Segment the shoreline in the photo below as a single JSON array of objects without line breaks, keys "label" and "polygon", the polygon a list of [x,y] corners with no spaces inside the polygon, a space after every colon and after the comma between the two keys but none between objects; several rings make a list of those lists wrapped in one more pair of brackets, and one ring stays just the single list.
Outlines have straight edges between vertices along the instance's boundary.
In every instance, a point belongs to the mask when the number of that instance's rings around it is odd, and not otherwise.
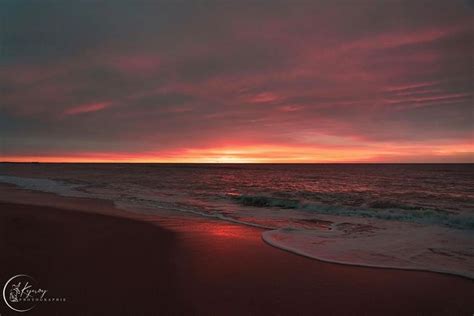
[{"label": "shoreline", "polygon": [[[14,184],[0,183],[0,189],[8,193],[10,198],[6,201],[23,204],[22,198],[27,198],[32,205],[62,207],[72,210],[77,210],[134,219],[146,222],[153,221],[158,217],[166,217],[166,214],[159,214],[147,215],[139,211],[135,211],[123,209],[115,205],[113,201],[104,199],[84,197],[77,197],[63,196],[56,193],[44,192],[30,189],[22,188]],[[310,254],[303,251],[275,243],[271,239],[266,237],[266,235],[271,235],[274,229],[256,224],[251,224],[231,219],[222,218],[217,216],[207,215],[191,211],[187,212],[179,211],[178,219],[182,216],[191,217],[204,218],[205,220],[230,223],[247,227],[259,229],[261,232],[260,238],[264,244],[282,251],[306,258],[326,263],[378,269],[384,269],[421,272],[426,272],[462,278],[473,281],[474,279],[468,275],[449,271],[412,267],[406,267],[388,266],[372,264],[347,262],[328,259]],[[171,208],[168,212],[175,213],[174,218],[176,214]],[[0,197],[0,201],[5,200],[5,197]],[[160,223],[160,228],[163,228]]]},{"label": "shoreline", "polygon": [[433,273],[447,276],[459,278],[471,281],[474,281],[474,278],[469,276],[457,273],[452,272],[448,272],[433,270],[418,268],[407,268],[387,266],[377,265],[352,263],[334,260],[326,259],[314,256],[303,251],[298,250],[293,248],[274,244],[269,238],[265,238],[265,231],[262,235],[262,241],[271,246],[280,250],[296,255],[304,257],[310,259],[332,264],[360,267],[379,269],[398,270],[402,271],[421,272]]},{"label": "shoreline", "polygon": [[[296,312],[300,314],[329,313],[373,314],[426,313],[434,314],[471,313],[474,308],[471,294],[474,288],[472,280],[457,276],[430,272],[353,266],[311,259],[270,246],[262,240],[260,229],[204,218],[170,218],[127,213],[115,208],[110,201],[66,197],[3,186],[1,200],[9,200],[11,211],[1,211],[0,216],[0,233],[10,230],[9,236],[0,248],[11,271],[2,271],[2,280],[15,271],[29,273],[36,269],[39,278],[61,288],[68,288],[63,283],[68,273],[63,273],[62,278],[53,275],[48,264],[39,270],[33,262],[43,255],[49,260],[69,263],[72,270],[81,271],[85,264],[95,277],[93,281],[102,281],[101,273],[106,273],[109,265],[92,265],[76,254],[82,250],[86,255],[89,249],[69,249],[74,245],[83,247],[84,237],[74,234],[88,232],[88,241],[103,243],[92,250],[90,257],[103,259],[110,264],[111,273],[121,281],[115,287],[124,293],[124,301],[136,297],[131,288],[142,290],[151,288],[122,273],[136,272],[158,284],[152,291],[170,291],[165,297],[151,296],[152,304],[140,306],[131,303],[122,310],[154,314],[157,303],[163,312],[206,314],[211,312],[233,314],[290,314]],[[27,247],[11,242],[11,236],[17,236],[5,219],[6,214],[20,222],[28,221],[33,217],[36,221],[26,226],[32,231],[26,231],[20,226],[22,233],[31,237],[39,234],[49,241],[30,245],[25,235]],[[101,303],[92,301],[87,302],[97,307],[97,311],[80,309],[84,306],[73,304],[63,311],[72,314],[100,314],[98,310],[110,308],[105,300]],[[69,288],[76,300],[88,298],[77,294],[90,287],[80,272],[74,279],[77,283]],[[57,313],[61,307],[56,305],[38,306],[36,312],[46,312]],[[103,230],[93,231],[89,225],[107,226],[110,239],[105,239]],[[128,255],[125,263],[115,259],[133,253],[147,260],[135,260]],[[58,252],[58,248],[75,256],[77,261],[68,261],[64,254]],[[49,246],[51,236],[62,237],[54,246]],[[18,256],[12,253],[24,252],[23,263],[18,266]],[[59,227],[72,227],[71,231],[53,232]],[[104,257],[104,248],[115,254],[110,258]],[[31,205],[19,205],[17,199]],[[448,287],[452,289],[448,294],[443,290]],[[148,260],[154,264],[140,264]],[[46,201],[50,206],[39,206]],[[17,271],[21,265],[25,271]],[[402,307],[396,302],[405,302]],[[4,304],[0,304],[7,315]],[[166,285],[164,290],[159,284]]]}]

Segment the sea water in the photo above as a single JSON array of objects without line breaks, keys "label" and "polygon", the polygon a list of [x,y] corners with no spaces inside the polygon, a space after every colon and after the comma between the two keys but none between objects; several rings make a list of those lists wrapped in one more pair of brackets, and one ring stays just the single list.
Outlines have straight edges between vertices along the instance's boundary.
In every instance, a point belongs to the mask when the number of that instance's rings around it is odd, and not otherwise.
[{"label": "sea water", "polygon": [[174,212],[180,216],[198,215],[262,228],[262,238],[271,245],[303,255],[326,261],[368,266],[436,271],[474,278],[474,164],[12,164],[0,164],[0,182],[14,184],[24,188],[69,196],[101,198],[111,200],[120,208],[133,212],[144,212],[158,216],[164,212]]}]

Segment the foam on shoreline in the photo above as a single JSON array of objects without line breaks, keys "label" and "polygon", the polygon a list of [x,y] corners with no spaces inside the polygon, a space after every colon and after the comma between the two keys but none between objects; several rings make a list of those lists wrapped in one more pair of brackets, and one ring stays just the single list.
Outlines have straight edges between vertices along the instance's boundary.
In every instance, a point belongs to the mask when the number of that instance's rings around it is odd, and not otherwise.
[{"label": "foam on shoreline", "polygon": [[349,232],[338,229],[327,231],[292,229],[269,230],[262,233],[262,239],[267,243],[275,247],[311,258],[327,262],[359,266],[408,270],[428,271],[456,275],[474,279],[474,248],[472,242],[474,238],[474,233],[467,231],[458,231],[415,225],[393,225],[393,227],[376,228],[377,234],[370,231],[360,232]]}]

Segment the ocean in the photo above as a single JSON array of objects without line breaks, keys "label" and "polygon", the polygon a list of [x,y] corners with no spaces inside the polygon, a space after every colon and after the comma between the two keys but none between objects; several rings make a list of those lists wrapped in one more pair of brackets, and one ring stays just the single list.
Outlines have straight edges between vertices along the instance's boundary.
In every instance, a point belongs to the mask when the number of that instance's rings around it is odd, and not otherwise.
[{"label": "ocean", "polygon": [[0,182],[14,184],[22,188],[54,193],[66,196],[99,198],[113,201],[117,207],[127,211],[159,216],[173,214],[177,217],[200,216],[262,228],[262,239],[273,246],[316,259],[332,262],[377,267],[424,270],[454,274],[474,278],[474,164],[16,164],[2,163],[0,167]]}]

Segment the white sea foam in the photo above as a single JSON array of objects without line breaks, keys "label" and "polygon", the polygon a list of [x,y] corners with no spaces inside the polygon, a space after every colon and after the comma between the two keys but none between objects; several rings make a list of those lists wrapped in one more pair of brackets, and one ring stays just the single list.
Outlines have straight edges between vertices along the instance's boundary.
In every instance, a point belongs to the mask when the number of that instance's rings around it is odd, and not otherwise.
[{"label": "white sea foam", "polygon": [[388,268],[430,271],[458,275],[474,279],[474,235],[473,231],[459,230],[400,222],[386,223],[379,221],[377,226],[345,223],[333,224],[333,229],[328,231],[309,230],[285,228],[263,232],[262,237],[269,244],[279,248],[305,256],[324,261],[352,265]]}]

